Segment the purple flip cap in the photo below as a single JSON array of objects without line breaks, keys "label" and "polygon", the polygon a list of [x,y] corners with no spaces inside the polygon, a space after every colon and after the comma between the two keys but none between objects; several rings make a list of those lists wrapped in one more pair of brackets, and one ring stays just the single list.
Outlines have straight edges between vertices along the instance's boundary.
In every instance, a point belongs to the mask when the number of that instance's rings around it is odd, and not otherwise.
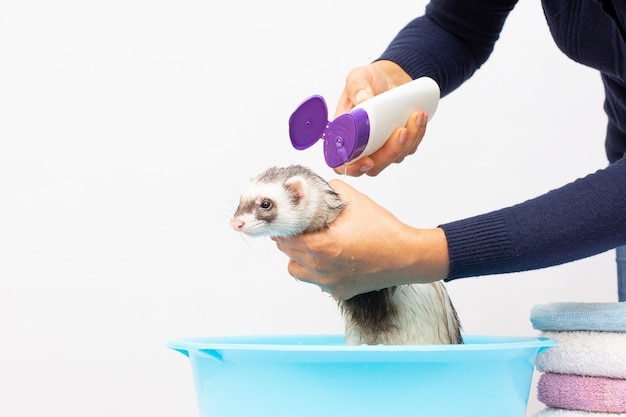
[{"label": "purple flip cap", "polygon": [[289,120],[289,133],[292,145],[295,149],[302,150],[309,148],[322,138],[324,142],[324,154],[327,165],[333,168],[340,166],[360,156],[367,144],[370,132],[369,118],[366,111],[362,109],[355,109],[338,117],[332,122],[328,122],[328,112],[325,100],[320,95],[314,95],[303,101],[292,114]]}]

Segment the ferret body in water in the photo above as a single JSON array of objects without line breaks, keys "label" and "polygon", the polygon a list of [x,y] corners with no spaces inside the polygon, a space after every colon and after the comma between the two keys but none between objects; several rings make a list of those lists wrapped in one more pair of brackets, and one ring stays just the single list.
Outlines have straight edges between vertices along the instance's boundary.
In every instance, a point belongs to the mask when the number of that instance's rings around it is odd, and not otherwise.
[{"label": "ferret body in water", "polygon": [[[404,345],[409,344],[462,344],[459,319],[446,290],[441,282],[396,286],[355,296],[347,300],[337,301],[345,322],[345,340],[348,345],[370,344]],[[325,180],[307,168],[297,165],[282,168],[272,167],[254,177],[241,197],[239,205],[231,221],[232,228],[251,236],[288,237],[325,228],[340,214],[345,206],[339,197]]]}]

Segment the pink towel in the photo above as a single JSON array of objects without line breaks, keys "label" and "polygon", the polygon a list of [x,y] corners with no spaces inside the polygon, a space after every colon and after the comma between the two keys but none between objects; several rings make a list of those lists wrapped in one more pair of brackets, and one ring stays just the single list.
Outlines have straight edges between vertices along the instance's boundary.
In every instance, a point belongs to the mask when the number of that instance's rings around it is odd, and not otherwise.
[{"label": "pink towel", "polygon": [[626,413],[626,380],[612,378],[592,376],[583,376],[568,374],[545,373],[539,378],[537,396],[539,401],[549,407],[573,410],[580,410],[592,412]]}]

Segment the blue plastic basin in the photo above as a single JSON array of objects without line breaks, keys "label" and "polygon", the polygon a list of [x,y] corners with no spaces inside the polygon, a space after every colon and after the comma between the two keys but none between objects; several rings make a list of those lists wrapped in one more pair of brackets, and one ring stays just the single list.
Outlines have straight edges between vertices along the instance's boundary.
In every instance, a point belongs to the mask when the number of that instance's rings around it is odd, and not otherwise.
[{"label": "blue plastic basin", "polygon": [[298,336],[274,336],[186,338],[170,341],[167,346],[188,356],[192,366],[200,417],[415,417],[525,417],[535,359],[538,353],[557,343],[547,338],[516,337],[465,336],[463,345],[359,346],[346,346],[342,335]]}]

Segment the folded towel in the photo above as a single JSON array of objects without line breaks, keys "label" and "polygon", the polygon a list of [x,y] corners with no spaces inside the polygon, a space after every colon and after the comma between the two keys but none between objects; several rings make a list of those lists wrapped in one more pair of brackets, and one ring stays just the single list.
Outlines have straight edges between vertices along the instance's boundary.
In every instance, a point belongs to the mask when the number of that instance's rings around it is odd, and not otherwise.
[{"label": "folded towel", "polygon": [[579,330],[596,331],[619,332],[626,332],[626,302],[604,303],[557,302],[534,306],[531,310],[531,315],[530,319],[534,328],[543,331],[570,331]]},{"label": "folded towel", "polygon": [[556,340],[558,345],[542,352],[536,357],[536,367],[539,372],[547,372],[593,376],[600,376],[626,379],[626,333],[575,331],[570,332],[541,332],[541,336]]},{"label": "folded towel", "polygon": [[600,413],[588,412],[577,410],[572,410],[553,408],[546,408],[534,414],[534,417],[613,417],[626,416],[626,414],[616,413]]},{"label": "folded towel", "polygon": [[548,407],[594,412],[626,413],[626,380],[602,377],[549,373],[543,373],[540,378],[537,387],[537,399]]}]

